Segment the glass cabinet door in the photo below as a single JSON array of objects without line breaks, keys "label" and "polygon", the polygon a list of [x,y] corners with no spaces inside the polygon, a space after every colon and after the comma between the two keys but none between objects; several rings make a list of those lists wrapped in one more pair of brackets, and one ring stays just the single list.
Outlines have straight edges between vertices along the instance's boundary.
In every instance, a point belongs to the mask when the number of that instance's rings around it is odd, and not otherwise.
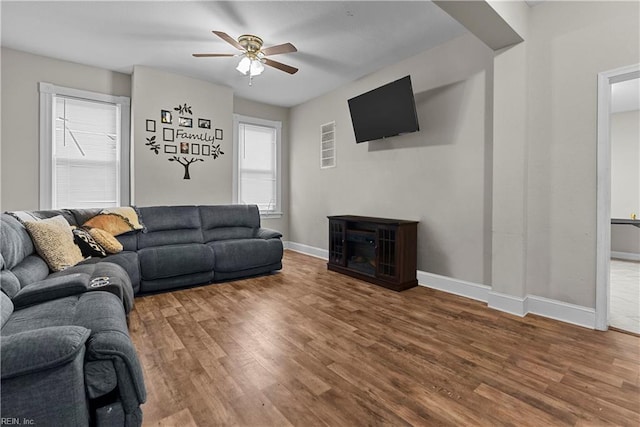
[{"label": "glass cabinet door", "polygon": [[377,257],[378,261],[377,266],[377,273],[378,277],[396,278],[398,273],[396,254],[397,229],[394,227],[382,227],[382,226],[377,229]]},{"label": "glass cabinet door", "polygon": [[346,264],[345,249],[345,222],[337,220],[330,220],[329,229],[329,262],[335,264],[343,266]]}]

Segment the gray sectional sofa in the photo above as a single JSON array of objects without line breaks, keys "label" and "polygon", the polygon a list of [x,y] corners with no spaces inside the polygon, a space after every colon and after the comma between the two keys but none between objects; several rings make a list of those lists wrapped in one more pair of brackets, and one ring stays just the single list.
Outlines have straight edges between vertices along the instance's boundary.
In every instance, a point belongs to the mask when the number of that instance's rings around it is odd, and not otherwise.
[{"label": "gray sectional sofa", "polygon": [[[139,426],[142,421],[141,406],[146,398],[142,370],[127,330],[126,315],[133,307],[135,295],[268,273],[282,268],[283,249],[280,232],[261,228],[259,212],[255,205],[144,207],[137,209],[145,229],[116,236],[124,248],[122,252],[102,258],[91,258],[60,272],[51,273],[46,263],[37,254],[25,227],[12,216],[3,213],[0,219],[0,271],[2,327],[0,333],[2,417],[31,420],[37,425],[94,426]],[[32,212],[36,217],[45,218],[61,215],[72,225],[80,226],[98,213],[99,209]]]}]

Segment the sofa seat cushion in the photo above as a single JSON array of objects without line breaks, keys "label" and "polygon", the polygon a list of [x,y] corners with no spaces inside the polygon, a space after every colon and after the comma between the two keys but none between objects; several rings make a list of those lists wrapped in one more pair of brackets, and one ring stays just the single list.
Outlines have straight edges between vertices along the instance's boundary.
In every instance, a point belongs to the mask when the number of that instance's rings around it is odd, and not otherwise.
[{"label": "sofa seat cushion", "polygon": [[[91,259],[61,272],[50,274],[50,278],[58,277],[78,273],[83,273],[89,275],[91,279],[102,277],[108,277],[111,285],[104,288],[105,291],[112,292],[120,297],[127,314],[134,306],[134,292],[130,277],[125,269],[116,263],[105,261],[109,258],[97,258],[95,262],[91,263]],[[135,259],[135,253],[128,253],[131,260]]]},{"label": "sofa seat cushion", "polygon": [[215,264],[213,269],[217,272],[227,272],[244,270],[278,263],[282,259],[283,253],[283,247],[280,239],[233,239],[235,240],[215,241],[207,244],[214,250]]},{"label": "sofa seat cushion", "polygon": [[86,268],[80,266],[89,265],[102,264],[96,268],[98,269],[92,272],[93,277],[101,277],[99,273],[107,273],[103,264],[106,263],[111,263],[116,264],[123,268],[129,277],[134,294],[139,291],[140,283],[140,272],[138,254],[132,251],[124,251],[117,254],[108,255],[106,258],[90,258],[85,260],[76,266],[70,271],[75,271]]},{"label": "sofa seat cushion", "polygon": [[142,280],[151,280],[167,278],[178,276],[211,271],[214,265],[214,255],[212,249],[206,245],[198,243],[190,243],[188,244],[183,244],[153,247],[145,248],[138,251],[140,262],[141,276]]},{"label": "sofa seat cushion", "polygon": [[97,332],[115,330],[128,335],[126,318],[121,301],[114,295],[110,293],[97,291],[84,293],[53,300],[16,310],[12,314],[1,330],[1,335],[6,336],[27,331],[56,326],[81,326],[92,331],[92,335]]}]

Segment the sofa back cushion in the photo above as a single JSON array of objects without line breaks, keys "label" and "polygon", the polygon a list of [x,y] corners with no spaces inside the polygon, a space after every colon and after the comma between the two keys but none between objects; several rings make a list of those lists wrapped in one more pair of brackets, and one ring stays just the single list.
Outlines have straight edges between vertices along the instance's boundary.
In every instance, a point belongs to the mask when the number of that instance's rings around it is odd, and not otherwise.
[{"label": "sofa back cushion", "polygon": [[75,219],[75,225],[80,226],[86,222],[90,219],[99,214],[103,210],[100,208],[89,208],[85,209],[68,209]]},{"label": "sofa back cushion", "polygon": [[260,217],[257,205],[219,205],[217,206],[199,206],[204,241],[208,242],[220,240],[239,239],[243,239],[255,237],[255,232],[260,226]]},{"label": "sofa back cushion", "polygon": [[[2,214],[0,218],[0,253],[3,262],[0,272],[0,287],[9,297],[13,297],[21,288],[38,281],[45,279],[49,273],[49,268],[43,259],[36,254],[32,240],[25,227],[15,218],[8,214]],[[38,215],[34,218],[43,218]],[[49,211],[52,215],[55,211]]]},{"label": "sofa back cushion", "polygon": [[158,206],[156,207],[144,207],[138,208],[142,221],[145,225],[146,231],[138,234],[138,249],[149,247],[190,243],[203,243],[202,236],[200,214],[196,206]]},{"label": "sofa back cushion", "polygon": [[0,252],[4,261],[4,268],[11,269],[20,263],[26,257],[34,253],[34,247],[31,239],[27,231],[21,223],[15,218],[7,214],[2,214],[0,220]]}]

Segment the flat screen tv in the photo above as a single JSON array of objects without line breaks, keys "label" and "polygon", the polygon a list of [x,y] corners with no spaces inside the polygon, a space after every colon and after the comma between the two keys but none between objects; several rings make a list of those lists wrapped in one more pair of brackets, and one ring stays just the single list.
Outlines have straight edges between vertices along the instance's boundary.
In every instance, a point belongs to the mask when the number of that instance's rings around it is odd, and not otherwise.
[{"label": "flat screen tv", "polygon": [[365,142],[418,131],[419,126],[410,76],[402,78],[348,100],[349,107],[356,140],[357,143]]}]

